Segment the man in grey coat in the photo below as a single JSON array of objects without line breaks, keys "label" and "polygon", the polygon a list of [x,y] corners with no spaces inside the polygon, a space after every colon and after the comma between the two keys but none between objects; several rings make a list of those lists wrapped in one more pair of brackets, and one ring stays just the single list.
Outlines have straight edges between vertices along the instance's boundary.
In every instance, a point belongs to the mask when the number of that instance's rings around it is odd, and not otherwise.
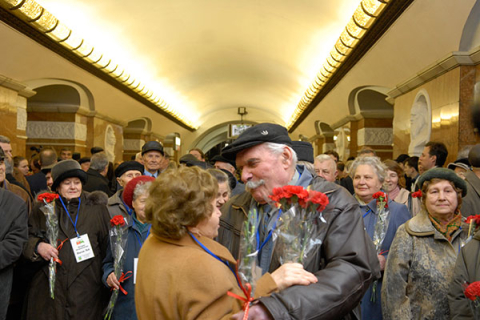
[{"label": "man in grey coat", "polygon": [[[14,263],[18,260],[22,253],[23,248],[28,238],[28,218],[27,207],[25,203],[22,199],[11,192],[4,189],[0,188],[0,289],[0,319],[5,319],[7,312],[12,284]],[[0,157],[0,175],[5,175],[5,170],[4,159]]]},{"label": "man in grey coat", "polygon": [[[280,250],[276,248],[269,235],[275,228],[278,211],[273,210],[268,198],[274,188],[290,185],[306,187],[322,192],[328,196],[329,204],[322,213],[327,223],[319,223],[319,228],[314,237],[322,243],[305,258],[303,268],[318,277],[318,282],[306,286],[296,285],[261,299],[251,307],[248,319],[359,319],[358,304],[372,281],[380,277],[380,269],[374,246],[364,229],[358,202],[343,188],[320,177],[314,177],[301,165],[297,165],[297,157],[291,146],[292,142],[289,137],[286,128],[275,124],[263,123],[250,128],[240,135],[238,139],[222,150],[223,156],[236,159],[237,168],[242,171],[242,178],[248,191],[233,198],[223,206],[218,241],[229,249],[235,258],[238,258],[243,224],[253,207],[259,212],[258,238],[262,244],[258,258],[258,264],[264,272],[274,272],[280,265]],[[243,315],[237,314],[234,319],[242,319]]]}]

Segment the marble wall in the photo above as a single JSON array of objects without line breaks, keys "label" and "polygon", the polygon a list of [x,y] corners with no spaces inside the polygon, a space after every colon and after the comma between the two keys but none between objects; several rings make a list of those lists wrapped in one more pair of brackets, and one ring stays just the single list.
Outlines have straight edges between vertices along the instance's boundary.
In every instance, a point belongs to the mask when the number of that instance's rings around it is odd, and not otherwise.
[{"label": "marble wall", "polygon": [[449,151],[447,162],[452,162],[456,159],[459,148],[459,131],[461,128],[459,124],[460,87],[470,85],[466,83],[461,83],[461,69],[466,67],[458,67],[396,98],[394,106],[393,136],[393,142],[394,146],[393,153],[394,158],[403,153],[408,153],[408,149],[410,142],[410,136],[411,124],[410,120],[412,107],[419,92],[426,92],[428,97],[431,110],[431,135],[429,140],[434,141],[440,141],[446,144]]}]

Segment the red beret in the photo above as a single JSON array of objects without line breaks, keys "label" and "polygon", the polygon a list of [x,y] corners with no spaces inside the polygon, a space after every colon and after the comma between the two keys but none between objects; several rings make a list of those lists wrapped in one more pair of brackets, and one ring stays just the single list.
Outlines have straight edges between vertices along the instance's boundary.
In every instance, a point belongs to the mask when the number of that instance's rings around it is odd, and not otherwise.
[{"label": "red beret", "polygon": [[122,196],[124,201],[126,205],[132,208],[132,204],[134,191],[138,183],[144,183],[155,180],[156,179],[150,176],[146,176],[142,175],[142,176],[137,177],[128,182],[123,191],[123,195]]}]

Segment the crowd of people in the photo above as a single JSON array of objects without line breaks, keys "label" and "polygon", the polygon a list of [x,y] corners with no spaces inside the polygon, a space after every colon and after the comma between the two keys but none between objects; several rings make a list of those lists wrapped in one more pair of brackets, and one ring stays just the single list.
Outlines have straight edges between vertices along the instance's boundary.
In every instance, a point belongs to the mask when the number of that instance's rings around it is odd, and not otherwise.
[{"label": "crowd of people", "polygon": [[[312,145],[308,142],[291,140],[286,129],[277,124],[262,123],[248,129],[209,161],[201,149],[192,149],[176,162],[166,154],[161,143],[149,140],[132,160],[113,164],[100,147],[91,148],[91,157],[82,157],[65,147],[59,154],[52,148],[40,149],[30,160],[14,154],[8,137],[0,135],[0,285],[0,319],[100,319],[105,316],[113,291],[118,295],[111,314],[111,319],[243,319],[246,312],[249,319],[472,319],[480,317],[477,303],[465,296],[465,286],[480,280],[480,235],[472,218],[480,210],[480,144],[458,154],[460,158],[444,167],[449,152],[442,142],[428,142],[420,157],[401,155],[394,160],[380,160],[373,149],[363,148],[355,158],[341,159],[335,151],[328,151],[315,157]],[[270,197],[275,189],[288,185],[318,191],[328,196],[328,204],[314,223],[319,227],[310,235],[317,243],[301,263],[281,259],[284,247],[275,245],[277,224],[282,214]],[[245,228],[256,216],[255,291],[249,292],[238,274],[238,262],[246,240]],[[125,229],[125,244],[120,247],[112,231],[119,222]],[[48,193],[54,195],[50,202],[38,199]],[[51,242],[53,229],[57,241]]]}]

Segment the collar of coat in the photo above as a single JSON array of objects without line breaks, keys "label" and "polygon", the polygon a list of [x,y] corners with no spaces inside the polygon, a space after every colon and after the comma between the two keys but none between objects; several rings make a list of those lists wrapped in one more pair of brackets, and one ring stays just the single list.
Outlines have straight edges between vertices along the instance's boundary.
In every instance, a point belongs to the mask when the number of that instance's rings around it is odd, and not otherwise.
[{"label": "collar of coat", "polygon": [[[427,213],[423,208],[416,216],[409,220],[405,224],[405,228],[408,233],[413,236],[430,236],[434,235],[436,239],[437,238],[445,238],[440,232],[436,230],[429,218]],[[468,225],[463,222],[461,224],[461,229],[455,232],[454,236],[458,234],[461,230],[468,230]],[[479,237],[480,240],[480,234]]]},{"label": "collar of coat", "polygon": [[[213,253],[218,257],[224,261],[228,261],[232,266],[236,266],[236,262],[231,254],[227,248],[215,241],[209,238],[200,236],[201,235],[195,235],[198,241],[200,242]],[[188,247],[204,251],[204,250],[200,245],[196,243],[189,233],[185,235],[178,240],[170,239],[166,238],[153,234],[158,240],[167,243],[178,246]]]}]

